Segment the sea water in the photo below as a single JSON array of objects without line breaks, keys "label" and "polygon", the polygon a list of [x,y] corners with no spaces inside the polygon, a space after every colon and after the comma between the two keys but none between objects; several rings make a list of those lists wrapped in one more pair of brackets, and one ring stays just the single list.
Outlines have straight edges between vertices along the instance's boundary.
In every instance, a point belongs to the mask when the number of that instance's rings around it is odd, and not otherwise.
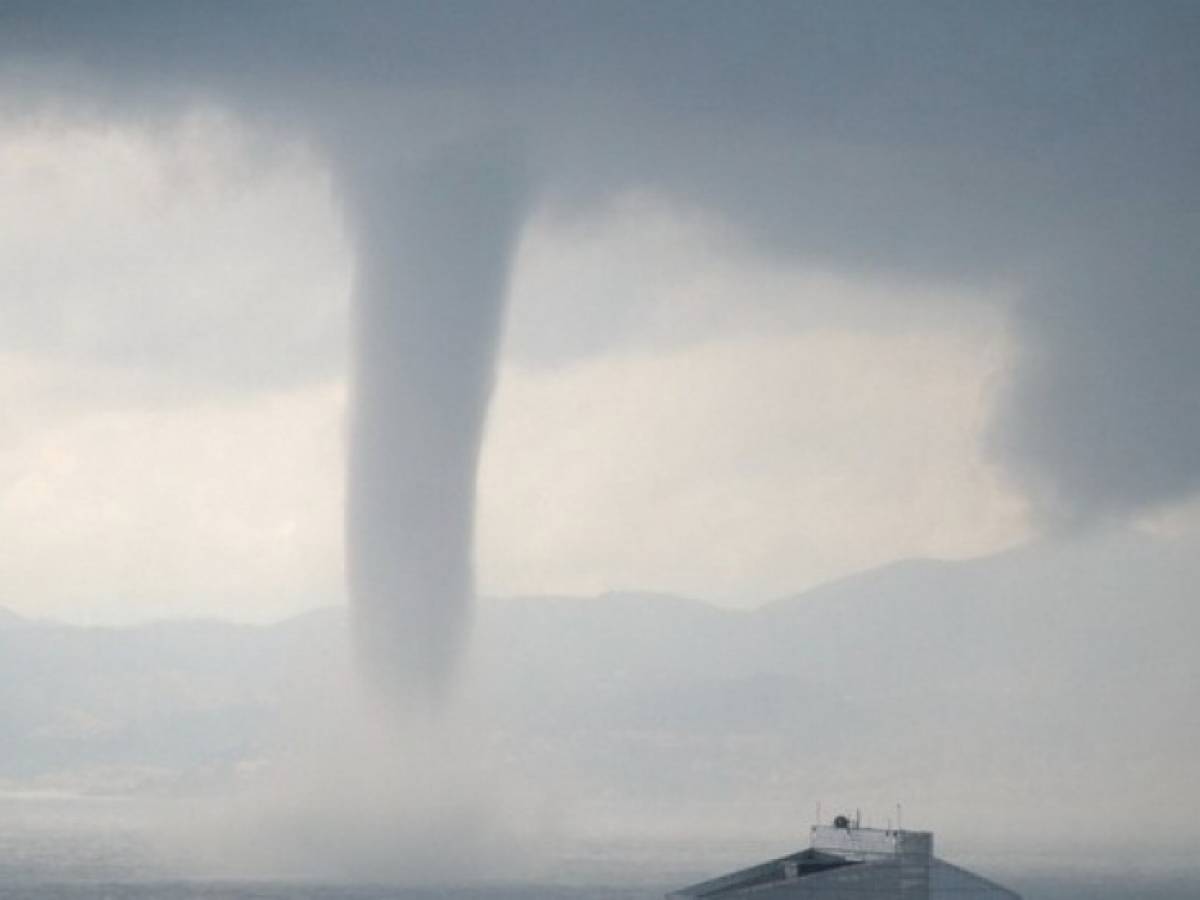
[{"label": "sea water", "polygon": [[[584,864],[565,868],[557,878],[536,882],[425,886],[360,883],[351,877],[338,881],[293,878],[253,879],[185,877],[156,853],[142,831],[122,814],[122,806],[96,803],[81,816],[78,797],[59,804],[51,797],[23,798],[0,794],[0,900],[285,900],[602,900],[651,900],[676,887],[728,871],[727,860],[709,861],[702,854],[687,856],[678,849],[640,845],[635,853],[629,844],[593,848]],[[1199,900],[1200,878],[1195,873],[1160,872],[1131,856],[1122,872],[1120,864],[1088,869],[1022,871],[1017,867],[985,872],[1030,900]]]}]

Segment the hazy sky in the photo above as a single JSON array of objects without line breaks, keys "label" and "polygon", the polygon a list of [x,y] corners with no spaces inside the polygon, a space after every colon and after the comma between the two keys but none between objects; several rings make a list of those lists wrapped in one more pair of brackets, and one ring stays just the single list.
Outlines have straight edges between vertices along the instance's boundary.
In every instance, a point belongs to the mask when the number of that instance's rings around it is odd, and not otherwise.
[{"label": "hazy sky", "polygon": [[[637,586],[748,604],[871,564],[911,555],[969,555],[1004,547],[1029,533],[1025,505],[980,444],[1011,354],[1006,320],[987,296],[902,285],[756,258],[709,218],[678,211],[651,195],[630,193],[585,222],[535,218],[518,253],[502,372],[482,459],[480,585],[488,593],[582,591]],[[0,149],[2,268],[25,300],[4,309],[14,341],[4,350],[3,567],[9,605],[28,612],[103,619],[207,612],[258,618],[341,598],[341,513],[349,253],[325,173],[300,147],[273,147],[270,162],[249,158],[244,131],[228,118],[206,110],[164,134],[61,122],[9,129]]]},{"label": "hazy sky", "polygon": [[746,605],[895,558],[981,555],[1027,539],[1113,522],[1174,534],[1192,530],[1189,500],[1200,483],[1196,153],[1200,148],[1196,9],[1187,5],[867,4],[593,6],[522,4],[455,19],[427,6],[297,5],[282,29],[270,4],[246,21],[174,4],[1,5],[0,74],[0,547],[1,604],[26,612],[93,621],[204,613],[261,619],[341,598],[348,321],[355,260],[332,160],[435,146],[446,134],[512,128],[528,150],[540,189],[515,253],[500,373],[483,443],[476,554],[483,593],[657,589]]}]

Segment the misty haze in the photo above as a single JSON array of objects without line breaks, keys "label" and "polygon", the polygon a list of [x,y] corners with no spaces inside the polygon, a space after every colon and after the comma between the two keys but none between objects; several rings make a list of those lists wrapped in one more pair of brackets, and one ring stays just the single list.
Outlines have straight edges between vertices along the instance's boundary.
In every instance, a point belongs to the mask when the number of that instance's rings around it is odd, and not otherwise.
[{"label": "misty haze", "polygon": [[1196,584],[1200,581],[1200,7],[1186,2],[762,2],[255,3],[0,0],[0,750],[0,898],[632,898],[865,897],[1184,898],[1200,895]]}]

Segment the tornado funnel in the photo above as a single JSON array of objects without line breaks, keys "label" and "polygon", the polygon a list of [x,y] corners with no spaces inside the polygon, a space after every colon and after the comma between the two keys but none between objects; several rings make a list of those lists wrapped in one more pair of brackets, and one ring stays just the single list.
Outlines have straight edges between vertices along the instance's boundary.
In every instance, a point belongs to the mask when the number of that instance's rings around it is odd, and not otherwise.
[{"label": "tornado funnel", "polygon": [[355,163],[347,174],[347,203],[357,253],[346,519],[347,574],[358,655],[371,685],[396,698],[437,698],[446,691],[468,627],[473,596],[472,556],[476,474],[481,438],[493,381],[510,264],[526,204],[523,171],[511,149],[483,141],[446,147],[418,161]]}]

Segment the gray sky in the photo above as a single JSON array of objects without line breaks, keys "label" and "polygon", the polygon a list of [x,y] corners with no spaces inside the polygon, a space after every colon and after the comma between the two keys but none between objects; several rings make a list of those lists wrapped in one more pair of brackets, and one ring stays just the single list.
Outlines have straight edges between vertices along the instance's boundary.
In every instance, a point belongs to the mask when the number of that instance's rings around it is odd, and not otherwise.
[{"label": "gray sky", "polygon": [[0,5],[0,359],[6,414],[0,425],[0,572],[6,604],[25,611],[103,620],[208,612],[258,618],[341,597],[344,424],[353,245],[346,228],[335,161],[377,150],[416,157],[461,134],[511,132],[526,150],[538,195],[516,251],[501,368],[482,453],[477,557],[485,592],[584,591],[634,585],[747,604],[894,558],[981,555],[1032,537],[1116,521],[1161,535],[1191,534],[1200,457],[1196,285],[1197,11],[1186,4],[1011,4],[629,5],[515,4],[458,15],[436,5],[261,5],[251,14],[184,4],[5,4]]}]

